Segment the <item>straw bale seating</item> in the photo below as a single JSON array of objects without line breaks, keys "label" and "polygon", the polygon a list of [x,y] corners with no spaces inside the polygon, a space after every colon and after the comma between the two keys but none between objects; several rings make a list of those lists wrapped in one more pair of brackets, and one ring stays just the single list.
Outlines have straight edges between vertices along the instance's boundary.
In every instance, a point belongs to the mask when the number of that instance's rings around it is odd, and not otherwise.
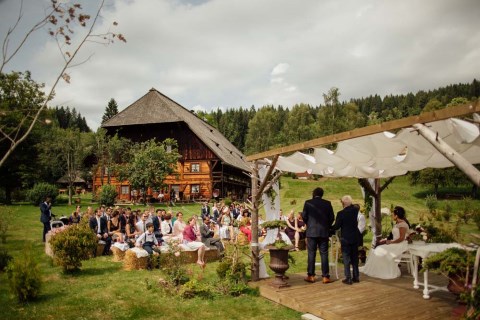
[{"label": "straw bale seating", "polygon": [[124,259],[124,263],[123,265],[124,269],[129,271],[133,270],[137,270],[146,269],[148,265],[148,253],[147,256],[137,257],[137,255],[136,251],[132,250],[128,250],[125,252]]}]

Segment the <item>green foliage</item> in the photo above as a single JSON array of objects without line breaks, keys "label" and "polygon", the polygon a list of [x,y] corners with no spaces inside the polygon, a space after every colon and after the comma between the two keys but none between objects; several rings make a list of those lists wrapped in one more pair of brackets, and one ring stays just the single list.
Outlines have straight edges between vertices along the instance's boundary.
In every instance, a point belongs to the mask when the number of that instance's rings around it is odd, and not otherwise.
[{"label": "green foliage", "polygon": [[4,206],[0,206],[0,239],[2,243],[6,243],[7,233],[8,230],[13,217],[12,218],[13,212],[13,211],[11,207]]},{"label": "green foliage", "polygon": [[54,235],[50,240],[50,244],[54,254],[54,259],[56,263],[62,267],[64,272],[76,271],[80,269],[83,260],[87,260],[91,258],[95,249],[97,248],[98,240],[96,236],[89,227],[88,222],[89,221],[83,220],[78,224],[70,225],[65,230]]},{"label": "green foliage", "polygon": [[229,207],[232,203],[233,202],[231,198],[227,197],[223,199],[223,201],[225,205],[225,206]]},{"label": "green foliage", "polygon": [[436,196],[437,195],[427,195],[427,196],[425,199],[425,204],[431,214],[435,214],[438,207],[438,200]]},{"label": "green foliage", "polygon": [[161,264],[163,273],[166,275],[166,280],[170,286],[176,287],[186,283],[190,280],[187,275],[187,271],[185,265],[185,257],[181,254],[180,241],[176,240],[171,240],[169,243],[169,248],[167,253],[161,253]]},{"label": "green foliage", "polygon": [[469,197],[464,197],[462,200],[461,205],[461,209],[458,213],[458,218],[467,224],[470,218],[474,216],[474,206],[473,199]]},{"label": "green foliage", "polygon": [[99,194],[99,199],[98,199],[101,204],[108,206],[112,206],[115,202],[115,200],[118,194],[116,190],[116,187],[112,185],[106,184],[101,187],[100,196]]},{"label": "green foliage", "polygon": [[214,288],[206,282],[200,282],[195,279],[191,279],[182,286],[179,291],[179,295],[183,298],[191,298],[198,297],[204,299],[212,299],[214,296]]},{"label": "green foliage", "polygon": [[161,187],[166,176],[174,173],[176,168],[176,164],[180,156],[177,149],[177,142],[172,139],[167,139],[160,143],[156,142],[154,138],[150,140],[133,145],[129,161],[124,163],[116,168],[119,173],[120,179],[128,179],[133,188],[146,190],[149,186],[155,189]]},{"label": "green foliage", "polygon": [[286,228],[287,226],[287,224],[285,220],[269,220],[271,221],[266,221],[261,224],[261,227],[267,229]]},{"label": "green foliage", "polygon": [[48,195],[52,198],[53,203],[58,195],[58,188],[54,185],[46,183],[38,183],[33,186],[33,188],[27,191],[27,200],[34,205],[38,205],[44,201]]},{"label": "green foliage", "polygon": [[473,217],[472,217],[474,222],[475,222],[476,225],[478,230],[480,230],[480,211],[479,209],[475,209],[474,212]]},{"label": "green foliage", "polygon": [[38,263],[33,258],[31,252],[31,248],[28,247],[23,250],[21,257],[17,258],[10,262],[7,268],[7,272],[10,289],[12,294],[15,295],[20,302],[25,302],[33,300],[38,297],[42,284],[42,279],[40,269]]},{"label": "green foliage", "polygon": [[452,213],[453,209],[450,203],[448,202],[446,202],[444,206],[444,211],[442,215],[444,221],[450,221],[451,217],[452,217]]},{"label": "green foliage", "polygon": [[13,258],[8,252],[8,251],[4,249],[0,251],[0,271],[4,271],[8,265],[9,263]]},{"label": "green foliage", "polygon": [[475,255],[471,253],[466,250],[458,248],[450,248],[446,250],[429,257],[424,260],[424,268],[428,268],[429,271],[433,272],[437,272],[449,277],[454,275],[458,276],[462,279],[466,279],[467,273],[471,275],[473,270]]}]

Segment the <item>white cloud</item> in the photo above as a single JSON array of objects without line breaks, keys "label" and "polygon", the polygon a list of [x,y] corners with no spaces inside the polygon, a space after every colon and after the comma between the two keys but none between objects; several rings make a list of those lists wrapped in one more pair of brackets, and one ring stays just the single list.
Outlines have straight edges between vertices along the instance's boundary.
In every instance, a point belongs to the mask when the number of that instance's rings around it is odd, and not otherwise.
[{"label": "white cloud", "polygon": [[[73,82],[69,85],[61,84],[56,91],[56,97],[52,105],[59,104],[75,107],[87,120],[89,124],[98,126],[109,99],[114,97],[121,110],[140,98],[153,87],[190,110],[200,106],[208,111],[217,108],[260,107],[269,103],[289,107],[302,102],[317,105],[323,102],[322,94],[334,86],[340,89],[342,99],[367,96],[371,94],[399,94],[424,90],[459,82],[470,82],[480,76],[480,52],[478,45],[480,38],[480,7],[477,0],[463,0],[459,2],[447,0],[402,1],[306,0],[299,2],[287,0],[163,0],[151,1],[129,0],[109,0],[98,30],[108,29],[114,20],[120,24],[114,29],[124,34],[128,42],[104,46],[90,43],[83,50],[81,56],[85,58],[92,55],[88,62],[70,70]],[[51,85],[61,66],[57,48],[43,32],[36,35],[9,66],[13,70],[30,70],[35,80]],[[14,12],[18,12],[18,2],[14,0],[0,1],[0,36],[4,35],[15,20]],[[25,20],[22,26],[30,25],[48,4],[48,0],[24,0]],[[85,1],[86,8],[93,7],[93,2]],[[20,31],[13,40],[19,41]]]}]

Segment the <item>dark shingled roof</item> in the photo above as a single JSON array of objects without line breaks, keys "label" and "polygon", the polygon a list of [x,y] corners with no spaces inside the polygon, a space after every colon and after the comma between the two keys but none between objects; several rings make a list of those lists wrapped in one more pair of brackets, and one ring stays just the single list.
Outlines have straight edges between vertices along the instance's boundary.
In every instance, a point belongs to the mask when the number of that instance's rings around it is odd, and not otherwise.
[{"label": "dark shingled roof", "polygon": [[107,121],[101,126],[105,128],[145,124],[156,124],[176,122],[184,122],[205,144],[210,149],[224,162],[227,164],[249,172],[250,170],[248,164],[245,160],[245,156],[215,128],[210,125],[182,106],[153,88],[149,92],[122,111]]}]

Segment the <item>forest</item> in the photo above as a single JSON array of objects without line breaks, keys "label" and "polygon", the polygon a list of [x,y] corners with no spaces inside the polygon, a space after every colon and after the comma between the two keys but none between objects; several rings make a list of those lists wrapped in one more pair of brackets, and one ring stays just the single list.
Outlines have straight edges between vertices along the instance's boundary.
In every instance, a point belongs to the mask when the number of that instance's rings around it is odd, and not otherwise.
[{"label": "forest", "polygon": [[[280,106],[266,105],[259,108],[253,106],[246,108],[242,107],[227,109],[218,108],[209,112],[196,112],[197,116],[215,127],[240,150],[247,155],[356,128],[456,105],[463,104],[477,99],[480,95],[480,84],[475,78],[470,84],[454,84],[428,91],[422,90],[404,95],[390,95],[383,97],[376,95],[342,101],[340,89],[334,88],[323,94],[323,103],[316,106],[300,103],[290,106]],[[67,175],[72,181],[78,175],[88,182],[99,165],[114,164],[119,161],[125,161],[126,155],[135,150],[131,144],[119,141],[117,137],[106,137],[103,129],[92,132],[81,113],[71,106],[55,106],[44,111],[28,138],[15,150],[0,169],[0,202],[7,203],[24,199],[26,190],[40,182],[55,184],[58,179]],[[21,129],[21,123],[17,120],[26,113],[20,106],[27,106],[34,111],[42,95],[41,86],[33,81],[28,73],[1,74],[0,83],[0,110],[4,116],[0,117],[0,125],[4,131]],[[428,169],[411,175],[411,182],[431,185],[437,191],[440,186],[465,185],[470,184],[457,169],[439,170]],[[113,97],[105,107],[102,123],[118,113],[118,107]],[[0,144],[1,152],[9,147],[9,143],[5,138]]]}]

